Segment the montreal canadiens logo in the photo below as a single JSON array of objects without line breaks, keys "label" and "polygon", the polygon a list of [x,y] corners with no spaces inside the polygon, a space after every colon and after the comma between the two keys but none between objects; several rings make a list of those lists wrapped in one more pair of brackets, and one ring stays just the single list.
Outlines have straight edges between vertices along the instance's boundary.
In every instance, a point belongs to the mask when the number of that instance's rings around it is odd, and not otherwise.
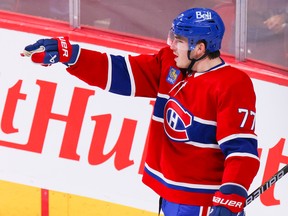
[{"label": "montreal canadiens logo", "polygon": [[164,113],[164,128],[166,133],[169,138],[175,141],[189,141],[189,138],[187,130],[192,124],[193,120],[193,115],[192,115],[180,105],[177,101],[173,99],[169,99],[166,104],[165,106]]}]

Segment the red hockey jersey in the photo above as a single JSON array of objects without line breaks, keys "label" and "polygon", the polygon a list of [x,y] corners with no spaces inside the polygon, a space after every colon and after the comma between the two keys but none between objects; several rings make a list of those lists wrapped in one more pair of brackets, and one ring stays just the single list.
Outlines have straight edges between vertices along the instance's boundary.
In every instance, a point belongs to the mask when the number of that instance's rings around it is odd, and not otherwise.
[{"label": "red hockey jersey", "polygon": [[211,206],[214,193],[221,187],[231,188],[235,191],[247,191],[258,170],[259,162],[257,151],[257,137],[254,132],[255,124],[255,94],[251,80],[244,72],[223,63],[208,71],[186,75],[175,65],[174,56],[170,48],[166,47],[162,49],[155,55],[117,56],[90,50],[82,49],[77,63],[67,68],[68,72],[91,85],[97,86],[111,92],[124,95],[156,98],[148,141],[148,148],[143,178],[143,182],[151,188],[163,198],[172,202],[192,205]]}]

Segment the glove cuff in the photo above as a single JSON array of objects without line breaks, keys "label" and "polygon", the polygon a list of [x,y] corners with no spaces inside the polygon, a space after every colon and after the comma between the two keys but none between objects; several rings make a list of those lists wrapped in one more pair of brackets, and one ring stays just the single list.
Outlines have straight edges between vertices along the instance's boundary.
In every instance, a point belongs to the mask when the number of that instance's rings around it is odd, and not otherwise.
[{"label": "glove cuff", "polygon": [[217,191],[213,197],[213,206],[221,206],[225,207],[231,211],[231,212],[236,213],[243,211],[244,206],[245,204],[246,198],[243,197],[236,194],[224,194],[219,191]]},{"label": "glove cuff", "polygon": [[69,37],[65,36],[66,37],[61,37],[55,38],[58,42],[59,61],[65,64],[70,65],[75,64],[78,58],[80,48],[78,44],[72,45],[70,44]]},{"label": "glove cuff", "polygon": [[74,44],[73,46],[72,44],[72,54],[70,59],[68,63],[68,65],[72,65],[76,63],[80,54],[80,46],[78,44]]}]

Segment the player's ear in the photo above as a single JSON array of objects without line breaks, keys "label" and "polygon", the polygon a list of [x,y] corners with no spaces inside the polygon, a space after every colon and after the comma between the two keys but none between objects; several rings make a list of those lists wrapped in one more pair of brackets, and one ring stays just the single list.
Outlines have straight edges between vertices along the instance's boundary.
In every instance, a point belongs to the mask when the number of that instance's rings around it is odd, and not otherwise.
[{"label": "player's ear", "polygon": [[200,55],[205,53],[206,51],[206,46],[204,42],[200,41],[201,42],[198,42],[195,48],[198,55],[199,54]]}]

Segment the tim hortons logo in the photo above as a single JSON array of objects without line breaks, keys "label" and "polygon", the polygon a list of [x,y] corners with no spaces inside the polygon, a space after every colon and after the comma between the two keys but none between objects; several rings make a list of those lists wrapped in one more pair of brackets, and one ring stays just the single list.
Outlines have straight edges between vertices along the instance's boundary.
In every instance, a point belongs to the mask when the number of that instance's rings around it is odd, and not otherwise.
[{"label": "tim hortons logo", "polygon": [[[39,92],[37,101],[35,107],[34,115],[28,136],[27,143],[23,144],[24,140],[20,143],[5,141],[5,136],[11,134],[19,133],[19,128],[15,127],[14,123],[18,116],[23,116],[23,112],[19,114],[25,105],[27,94],[21,92],[22,80],[19,80],[15,85],[8,89],[1,120],[1,135],[0,146],[42,154],[43,147],[45,142],[45,137],[49,128],[49,122],[52,120],[66,125],[63,133],[58,133],[63,136],[59,154],[59,158],[63,158],[72,160],[79,161],[81,156],[77,151],[80,137],[82,133],[88,133],[81,130],[86,122],[84,122],[84,118],[89,98],[95,94],[94,90],[76,87],[74,88],[68,114],[66,115],[54,112],[52,110],[54,102],[57,83],[39,80],[35,81],[39,88]],[[112,116],[110,113],[101,115],[91,115],[90,118],[93,124],[91,130],[93,134],[88,134],[88,137],[92,137],[90,141],[90,146],[88,155],[82,155],[88,158],[89,165],[99,165],[105,162],[114,157],[114,165],[117,170],[122,170],[134,164],[133,155],[130,155],[138,121],[133,119],[124,118],[119,136],[111,150],[107,153],[106,141],[108,134]],[[144,153],[140,164],[139,173],[142,173],[144,165]],[[154,101],[147,105],[153,107]],[[30,120],[24,118],[20,121]]]}]

